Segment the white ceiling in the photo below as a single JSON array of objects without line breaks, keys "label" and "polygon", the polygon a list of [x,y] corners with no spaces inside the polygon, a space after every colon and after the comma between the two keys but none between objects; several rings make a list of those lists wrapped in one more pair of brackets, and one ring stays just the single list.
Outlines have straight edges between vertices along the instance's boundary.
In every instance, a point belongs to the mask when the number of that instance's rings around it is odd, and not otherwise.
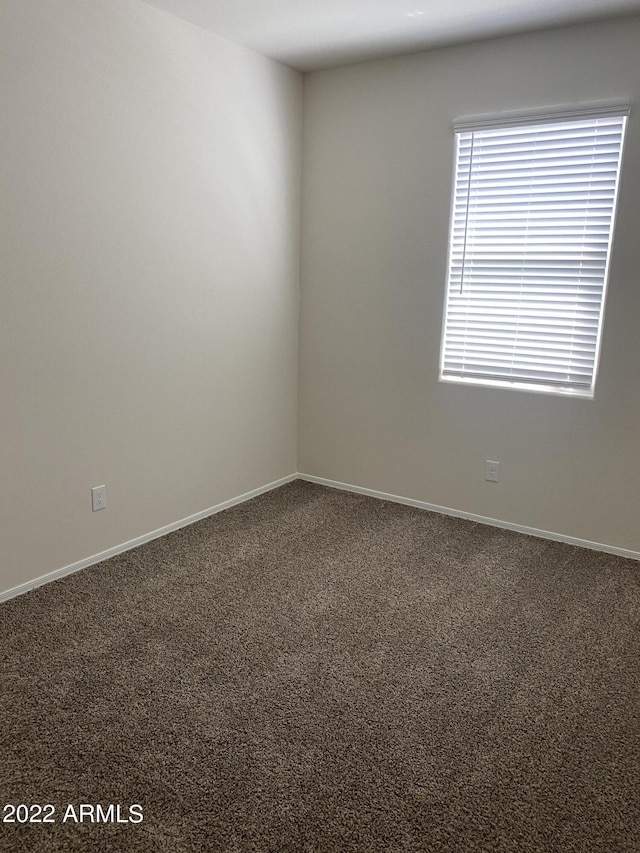
[{"label": "white ceiling", "polygon": [[303,71],[311,70],[447,44],[573,22],[626,14],[640,11],[640,0],[145,0],[151,4]]}]

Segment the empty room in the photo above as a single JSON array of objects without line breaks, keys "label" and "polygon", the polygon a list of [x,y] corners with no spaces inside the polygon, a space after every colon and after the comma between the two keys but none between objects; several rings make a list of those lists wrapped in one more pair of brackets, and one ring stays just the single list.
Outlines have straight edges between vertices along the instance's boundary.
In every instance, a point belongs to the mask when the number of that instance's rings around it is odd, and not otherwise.
[{"label": "empty room", "polygon": [[0,0],[0,850],[9,853],[361,853],[638,853],[640,844],[640,0],[15,0]]}]

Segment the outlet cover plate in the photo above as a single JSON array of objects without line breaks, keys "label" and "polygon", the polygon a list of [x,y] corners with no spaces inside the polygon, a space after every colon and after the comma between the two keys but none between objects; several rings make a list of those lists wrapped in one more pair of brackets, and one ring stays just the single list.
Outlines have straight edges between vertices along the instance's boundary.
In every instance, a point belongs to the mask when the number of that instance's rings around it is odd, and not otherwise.
[{"label": "outlet cover plate", "polygon": [[490,482],[499,482],[499,472],[500,464],[498,461],[494,461],[486,460],[486,468],[485,479]]},{"label": "outlet cover plate", "polygon": [[106,485],[102,485],[91,488],[92,504],[92,511],[94,512],[106,508],[107,503],[106,494]]}]

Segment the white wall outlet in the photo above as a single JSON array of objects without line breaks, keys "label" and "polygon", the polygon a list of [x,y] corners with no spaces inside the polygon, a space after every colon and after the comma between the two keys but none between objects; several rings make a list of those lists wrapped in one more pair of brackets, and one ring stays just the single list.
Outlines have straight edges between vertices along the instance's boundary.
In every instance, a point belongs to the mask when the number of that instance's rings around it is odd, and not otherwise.
[{"label": "white wall outlet", "polygon": [[106,485],[102,485],[91,488],[92,504],[92,511],[94,512],[106,508],[107,503],[106,494]]},{"label": "white wall outlet", "polygon": [[486,460],[486,468],[485,479],[490,482],[499,482],[499,472],[500,464],[498,461],[494,461]]}]

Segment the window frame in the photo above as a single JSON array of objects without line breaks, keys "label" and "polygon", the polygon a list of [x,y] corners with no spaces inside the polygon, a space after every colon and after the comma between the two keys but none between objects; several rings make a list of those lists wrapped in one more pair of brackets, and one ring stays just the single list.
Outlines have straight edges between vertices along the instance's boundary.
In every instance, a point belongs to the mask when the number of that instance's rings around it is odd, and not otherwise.
[{"label": "window frame", "polygon": [[[442,318],[438,381],[451,384],[522,391],[560,396],[593,399],[600,360],[611,257],[613,248],[618,207],[618,201],[628,118],[630,111],[629,101],[609,101],[568,108],[564,107],[544,110],[524,110],[487,116],[473,116],[453,121],[454,137],[449,226],[447,234],[448,243],[446,277]],[[458,174],[460,153],[460,133],[513,127],[514,128],[620,116],[622,123],[616,180],[612,198],[611,217],[607,250],[602,282],[602,289],[590,386],[581,387],[569,383],[565,385],[534,380],[529,382],[522,378],[513,378],[460,375],[445,372],[446,343],[452,268],[452,256],[454,252],[454,228],[456,221],[456,179]]]}]

